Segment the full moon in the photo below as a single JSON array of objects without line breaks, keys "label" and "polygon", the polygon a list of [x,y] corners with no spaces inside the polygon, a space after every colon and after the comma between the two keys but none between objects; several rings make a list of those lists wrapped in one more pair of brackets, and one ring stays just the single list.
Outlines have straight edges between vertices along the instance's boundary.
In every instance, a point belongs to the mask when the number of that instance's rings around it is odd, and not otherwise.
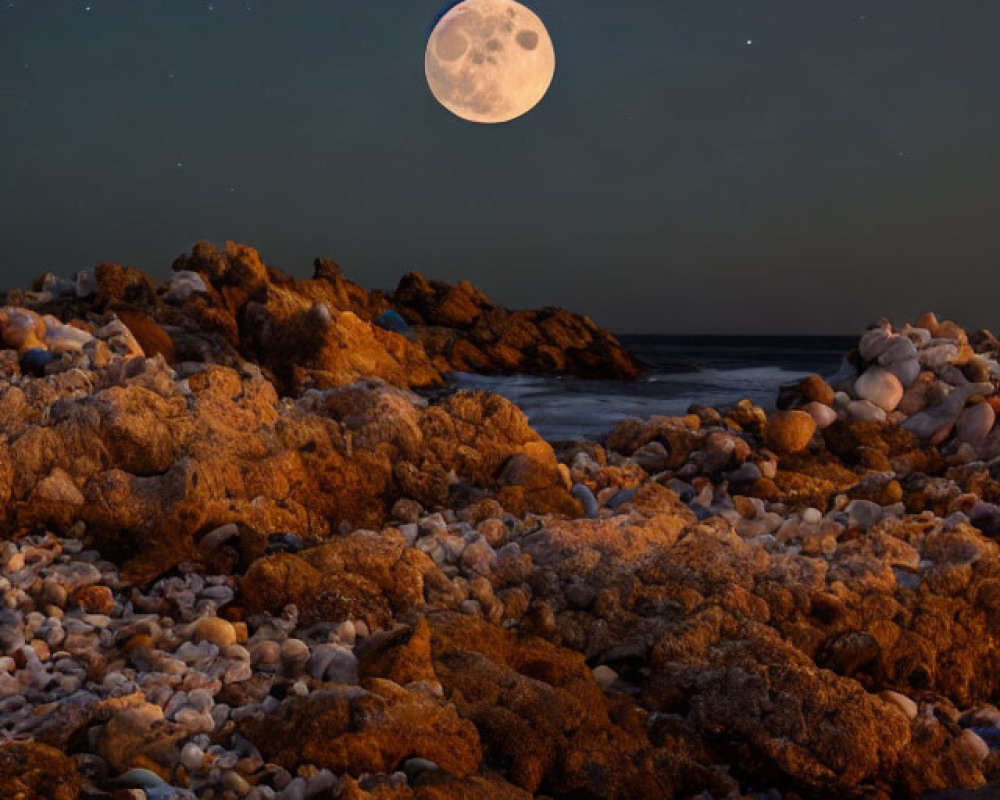
[{"label": "full moon", "polygon": [[555,72],[555,55],[551,39],[541,19],[527,7],[511,0],[464,0],[446,13],[436,26],[428,42],[425,57],[425,71],[429,86],[436,99],[447,109],[463,119],[479,123],[503,123],[524,115],[538,104],[547,92]]}]

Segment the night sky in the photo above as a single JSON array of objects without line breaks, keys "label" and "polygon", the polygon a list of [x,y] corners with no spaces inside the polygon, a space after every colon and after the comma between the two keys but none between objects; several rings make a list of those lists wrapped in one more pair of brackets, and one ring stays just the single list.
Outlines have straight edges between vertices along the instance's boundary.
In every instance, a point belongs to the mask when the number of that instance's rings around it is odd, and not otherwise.
[{"label": "night sky", "polygon": [[448,4],[433,0],[86,0],[3,0],[0,11],[0,273],[4,287],[21,286],[46,269],[67,274],[106,259],[138,266],[161,277],[193,241],[233,239],[255,245],[270,264],[306,276],[316,255],[332,257],[361,285],[389,288],[410,268],[444,280],[469,279],[509,307],[564,305],[620,332],[852,332],[883,314],[902,321],[929,307],[969,325],[1000,326],[995,307],[1000,281],[1000,3],[995,0],[533,0],[554,41],[558,68],[549,94],[534,111],[508,125],[464,123],[437,104],[425,84],[423,58],[427,35]]}]

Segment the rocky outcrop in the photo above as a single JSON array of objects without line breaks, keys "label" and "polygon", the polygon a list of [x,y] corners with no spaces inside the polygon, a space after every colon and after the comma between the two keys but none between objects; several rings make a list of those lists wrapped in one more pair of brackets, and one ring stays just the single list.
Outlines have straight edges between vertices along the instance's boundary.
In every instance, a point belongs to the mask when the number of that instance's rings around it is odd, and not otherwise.
[{"label": "rocky outcrop", "polygon": [[453,371],[558,373],[595,377],[635,377],[641,372],[636,360],[610,335],[586,318],[555,308],[534,312],[513,312],[497,307],[467,282],[454,287],[429,282],[415,273],[406,276],[395,293],[369,292],[346,279],[334,262],[317,258],[311,279],[296,279],[264,264],[254,248],[229,242],[221,249],[202,242],[174,262],[172,280],[162,285],[137,269],[106,263],[69,281],[48,275],[36,282],[33,292],[9,291],[7,304],[27,307],[67,323],[75,318],[85,325],[99,325],[117,318],[128,327],[142,351],[149,356],[160,355],[170,364],[193,360],[237,368],[244,360],[257,364],[282,395],[296,395],[305,388],[325,389],[373,377],[401,387],[441,387],[444,373]]},{"label": "rocky outcrop", "polygon": [[546,444],[514,405],[492,394],[463,392],[420,398],[407,386],[450,367],[457,352],[506,353],[521,370],[542,351],[529,322],[576,360],[571,341],[536,317],[501,312],[467,284],[452,289],[409,278],[395,295],[367,294],[322,261],[314,278],[299,282],[264,266],[254,252],[233,245],[224,252],[199,246],[163,287],[134,270],[104,264],[69,288],[49,279],[0,312],[0,683],[0,791],[17,797],[145,790],[149,796],[400,798],[752,797],[904,798],[1000,782],[997,631],[1000,619],[1000,464],[996,452],[997,340],[928,318],[911,330],[880,324],[865,333],[844,374],[828,383],[816,375],[782,390],[777,413],[752,404],[623,422],[602,442]]},{"label": "rocky outcrop", "polygon": [[565,374],[591,378],[632,378],[640,375],[641,367],[613,336],[599,328],[589,319],[558,308],[548,308],[537,311],[510,311],[498,307],[470,283],[464,281],[454,286],[427,279],[419,273],[410,273],[401,280],[395,292],[387,296],[393,307],[416,332],[425,349],[441,370],[493,374],[529,373],[534,374]]},{"label": "rocky outcrop", "polygon": [[[67,532],[79,521],[108,551],[133,560],[134,575],[153,575],[185,558],[197,558],[196,541],[201,534],[228,523],[242,526],[240,545],[244,560],[262,552],[269,534],[293,533],[318,543],[342,528],[379,527],[398,498],[409,498],[429,508],[448,506],[453,495],[470,497],[503,487],[519,510],[579,512],[579,506],[568,494],[551,448],[532,431],[520,410],[495,394],[459,393],[432,404],[377,380],[305,395],[296,402],[280,401],[273,386],[253,370],[243,372],[212,365],[190,370],[183,380],[159,359],[130,361],[131,375],[105,387],[113,374],[75,369],[50,378],[25,380],[10,376],[0,387],[9,413],[0,426],[7,440],[0,453],[6,476],[0,488],[7,501],[1,513],[7,524],[24,528],[40,525]],[[531,466],[521,485],[511,488],[502,468],[513,458]],[[77,399],[69,400],[68,386],[79,386]]]}]

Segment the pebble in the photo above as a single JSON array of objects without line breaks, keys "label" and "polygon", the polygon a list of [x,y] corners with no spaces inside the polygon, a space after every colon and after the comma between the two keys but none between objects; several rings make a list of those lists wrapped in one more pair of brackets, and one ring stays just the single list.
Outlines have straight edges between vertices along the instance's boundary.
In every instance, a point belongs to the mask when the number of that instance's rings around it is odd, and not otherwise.
[{"label": "pebble", "polygon": [[226,620],[216,617],[204,617],[196,621],[193,632],[193,638],[195,642],[202,642],[207,641],[222,648],[235,644],[237,640],[236,632],[232,624]]},{"label": "pebble", "polygon": [[867,530],[881,520],[883,513],[883,508],[876,503],[865,500],[853,500],[847,506],[845,510],[847,514],[849,526]]},{"label": "pebble", "polygon": [[[764,476],[759,466],[755,462],[747,461],[740,465],[740,467],[729,473],[728,478],[730,482],[735,485],[741,485],[752,484]],[[609,502],[609,507],[616,508]]]},{"label": "pebble", "polygon": [[969,754],[974,759],[978,761],[983,761],[989,757],[990,753],[989,745],[974,731],[970,729],[964,729],[960,735],[959,740],[960,744]]},{"label": "pebble", "polygon": [[605,665],[599,665],[592,670],[593,677],[599,686],[606,691],[618,680],[618,675],[615,670]]},{"label": "pebble", "polygon": [[887,412],[893,411],[899,404],[903,396],[904,389],[902,383],[893,373],[881,366],[871,366],[858,379],[855,384],[855,393],[860,400],[867,400]]},{"label": "pebble", "polygon": [[837,412],[831,407],[814,401],[802,406],[802,410],[811,415],[819,428],[824,429],[836,422],[838,418]]},{"label": "pebble", "polygon": [[192,773],[196,773],[201,770],[205,757],[204,751],[197,745],[190,741],[182,748],[180,756],[180,761],[187,770]]},{"label": "pebble", "polygon": [[919,360],[913,358],[886,365],[886,368],[899,380],[903,387],[907,388],[914,384],[922,370]]},{"label": "pebble", "polygon": [[868,330],[861,336],[858,347],[859,354],[866,361],[875,361],[892,343],[891,325],[884,320],[876,326]]},{"label": "pebble", "polygon": [[304,672],[311,656],[308,645],[299,638],[288,638],[280,646],[280,660],[282,673],[289,677],[297,677]]},{"label": "pebble", "polygon": [[590,488],[583,484],[578,483],[574,485],[571,493],[573,497],[579,501],[583,507],[584,513],[588,518],[596,518],[598,513],[598,506],[596,498]]},{"label": "pebble", "polygon": [[982,402],[967,408],[961,413],[955,426],[956,434],[959,439],[970,444],[978,444],[985,440],[993,428],[996,421],[996,413],[990,403]]},{"label": "pebble", "polygon": [[356,684],[358,680],[358,661],[351,648],[337,644],[321,644],[314,649],[308,665],[309,673],[316,679],[334,683],[351,684]]},{"label": "pebble", "polygon": [[898,707],[911,721],[917,718],[918,711],[918,706],[911,698],[901,693],[890,690],[886,690],[880,693],[882,699]]},{"label": "pebble", "polygon": [[904,336],[896,335],[889,338],[888,344],[882,352],[878,355],[877,360],[880,365],[887,366],[908,361],[916,361],[918,356],[917,348],[912,340]]},{"label": "pebble", "polygon": [[885,422],[887,417],[884,409],[874,403],[867,400],[856,400],[850,402],[847,406],[847,414],[854,420],[864,422]]}]

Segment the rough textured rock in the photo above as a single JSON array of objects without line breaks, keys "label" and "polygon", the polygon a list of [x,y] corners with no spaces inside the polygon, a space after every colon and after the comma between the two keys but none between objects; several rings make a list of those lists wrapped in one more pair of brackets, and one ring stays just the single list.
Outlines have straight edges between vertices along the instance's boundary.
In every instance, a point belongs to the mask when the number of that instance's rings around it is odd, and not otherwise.
[{"label": "rough textured rock", "polygon": [[[168,783],[203,796],[302,796],[368,798],[749,796],[867,798],[906,797],[1000,781],[997,627],[1000,619],[1000,437],[995,428],[1000,367],[995,339],[928,316],[898,330],[885,320],[866,331],[831,386],[815,376],[783,390],[776,415],[751,402],[619,423],[605,441],[548,445],[513,404],[492,394],[463,392],[421,397],[408,388],[462,361],[488,370],[550,365],[593,367],[576,349],[587,323],[555,313],[504,313],[468,284],[448,288],[411,275],[393,295],[364,292],[327,261],[305,282],[279,274],[248,248],[198,246],[164,287],[137,271],[106,264],[69,286],[49,276],[0,315],[0,568],[0,735],[56,744],[100,790]],[[0,748],[0,786],[44,795],[48,772],[80,786],[68,763],[41,749],[4,761]],[[862,375],[892,388],[888,412]],[[45,773],[23,768],[32,759],[52,765]]]},{"label": "rough textured rock", "polygon": [[766,429],[765,440],[768,446],[780,452],[795,453],[805,450],[817,428],[816,423],[812,416],[805,412],[799,411],[785,411],[776,414],[769,419]]},{"label": "rough textured rock", "polygon": [[365,691],[347,696],[335,690],[319,690],[305,697],[287,698],[272,715],[248,718],[241,723],[240,729],[272,761],[293,770],[301,764],[312,764],[357,777],[364,773],[390,773],[407,758],[417,757],[429,759],[451,774],[464,779],[477,771],[481,756],[479,740],[474,726],[457,715],[455,709],[425,692],[406,688],[385,679],[368,679]]},{"label": "rough textured rock", "polygon": [[546,373],[553,372],[598,378],[630,378],[640,375],[641,367],[613,336],[598,328],[590,319],[556,308],[547,308],[540,311],[507,311],[496,306],[479,290],[464,281],[454,286],[428,280],[417,272],[403,277],[394,293],[389,296],[392,304],[415,330],[425,349],[440,369],[485,373]]},{"label": "rough textured rock", "polygon": [[511,502],[521,511],[540,510],[579,513],[561,478],[552,449],[538,437],[518,408],[496,395],[462,392],[432,405],[380,382],[368,382],[305,397],[296,403],[280,402],[272,385],[259,376],[211,365],[191,375],[182,387],[151,360],[134,379],[54,407],[55,378],[36,381],[29,396],[18,387],[8,390],[10,416],[0,424],[10,443],[0,451],[0,465],[7,463],[5,516],[21,525],[49,525],[64,531],[80,518],[108,551],[134,557],[134,576],[149,576],[193,555],[196,535],[228,523],[239,523],[257,536],[242,537],[244,559],[260,556],[267,534],[287,531],[318,541],[343,525],[378,528],[398,498],[409,497],[430,508],[447,504],[453,475],[483,489],[496,486],[500,469],[512,456],[523,455],[536,467]]},{"label": "rough textured rock", "polygon": [[73,760],[55,748],[42,744],[18,742],[0,743],[0,796],[13,800],[33,800],[40,797],[49,800],[76,800],[80,795],[81,777]]}]

